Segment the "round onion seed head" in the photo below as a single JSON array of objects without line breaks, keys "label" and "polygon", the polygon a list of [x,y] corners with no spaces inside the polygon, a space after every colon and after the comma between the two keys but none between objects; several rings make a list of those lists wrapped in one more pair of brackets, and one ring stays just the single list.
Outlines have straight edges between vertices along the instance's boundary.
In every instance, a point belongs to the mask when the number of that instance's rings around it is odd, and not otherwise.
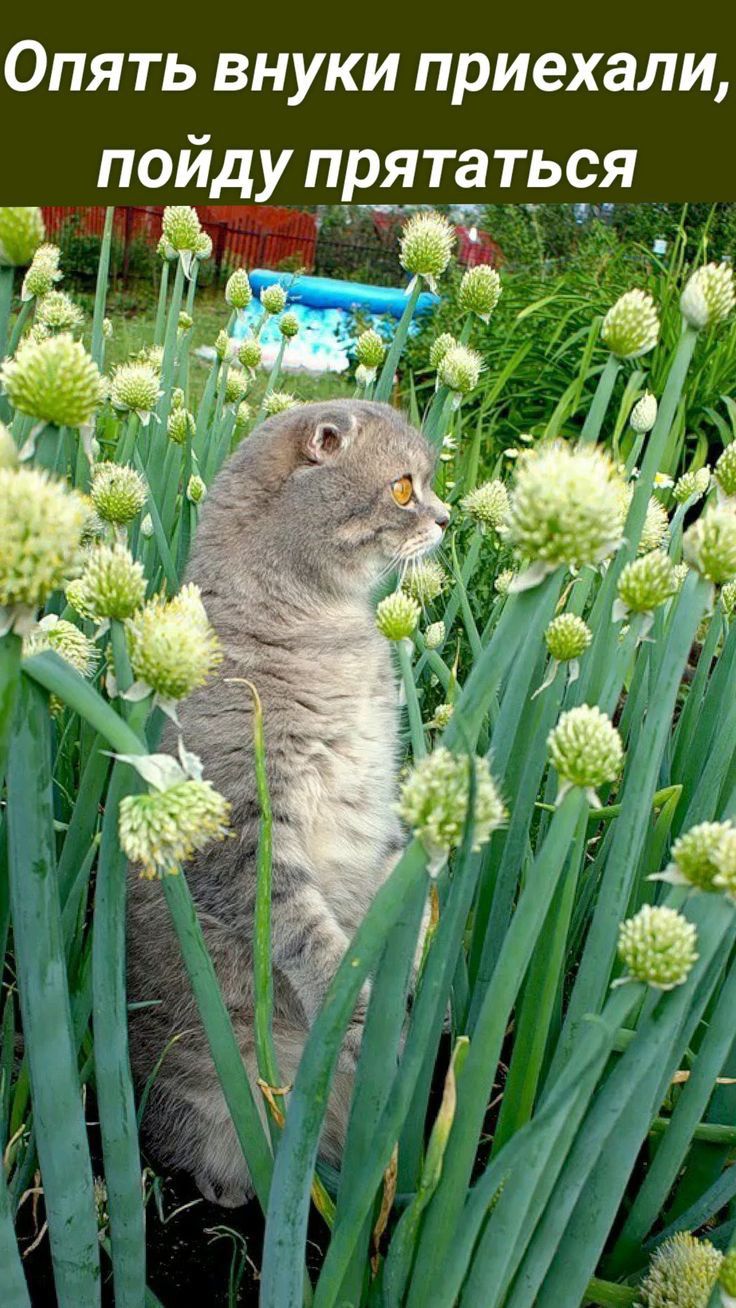
[{"label": "round onion seed head", "polygon": [[127,796],[122,799],[119,810],[119,835],[121,847],[131,863],[139,866],[141,875],[148,879],[167,874],[176,874],[182,864],[213,840],[221,840],[229,834],[228,827],[230,808],[229,802],[206,781],[186,779],[163,790],[152,790],[145,794]]},{"label": "round onion seed head", "polygon": [[[80,675],[85,678],[91,677],[96,670],[99,660],[99,651],[91,640],[73,624],[52,614],[45,617],[23,642],[23,658],[50,650],[56,653]],[[52,716],[57,717],[64,709],[63,700],[51,693],[49,700],[49,708]]]},{"label": "round onion seed head", "polygon": [[423,276],[431,290],[435,290],[437,278],[446,270],[452,255],[456,239],[454,227],[444,216],[433,212],[413,214],[401,231],[399,257],[402,267],[414,277]]},{"label": "round onion seed head", "polygon": [[62,275],[59,267],[60,251],[57,246],[50,244],[42,244],[37,250],[25,275],[22,288],[21,297],[24,301],[34,297],[39,298],[49,293]]},{"label": "round onion seed head", "polygon": [[269,391],[264,397],[262,402],[264,413],[268,416],[274,416],[297,406],[299,401],[291,394],[286,392]]},{"label": "round onion seed head", "polygon": [[180,311],[178,318],[178,331],[180,334],[184,334],[192,328],[194,320],[190,314],[185,311]]},{"label": "round onion seed head", "polygon": [[690,570],[689,566],[686,562],[682,562],[675,565],[674,571],[676,584],[678,591],[681,589],[682,585]]},{"label": "round onion seed head", "polygon": [[206,231],[202,230],[199,235],[195,247],[195,253],[197,258],[202,262],[207,260],[212,256],[213,244],[212,239]]},{"label": "round onion seed head", "polygon": [[[470,780],[470,761],[467,755],[456,756],[444,747],[439,747],[417,763],[402,787],[398,807],[399,814],[423,845],[433,859],[441,858],[461,843],[468,811]],[[476,792],[475,797],[473,848],[477,850],[489,840],[491,833],[506,819],[505,809],[491,775],[487,758],[478,756],[475,761]]]},{"label": "round onion seed head", "polygon": [[371,328],[360,333],[356,340],[355,351],[357,362],[367,368],[375,370],[383,363],[386,351],[383,341],[379,333]]},{"label": "round onion seed head", "polygon": [[23,266],[29,264],[44,239],[45,231],[41,209],[36,207],[0,207],[0,266]]},{"label": "round onion seed head", "polygon": [[566,662],[580,658],[592,642],[592,632],[583,619],[571,613],[563,613],[550,622],[545,632],[545,641],[551,657],[558,662]]},{"label": "round onion seed head", "polygon": [[28,467],[12,468],[0,468],[0,607],[35,610],[78,569],[81,546],[81,534],[88,512],[88,504],[82,496],[67,489],[64,483],[53,480],[45,471]]},{"label": "round onion seed head", "polygon": [[500,298],[502,291],[501,281],[498,273],[489,264],[480,264],[466,270],[462,278],[458,293],[458,307],[462,313],[471,312],[477,314],[484,322],[488,321]]},{"label": "round onion seed head", "polygon": [[236,428],[240,428],[246,426],[253,416],[251,406],[245,401],[241,401],[236,411]]},{"label": "round onion seed head", "polygon": [[429,354],[429,362],[431,367],[436,370],[444,356],[449,350],[457,345],[457,340],[451,333],[441,333],[432,343]]},{"label": "round onion seed head", "polygon": [[651,1259],[648,1270],[637,1292],[636,1308],[707,1308],[722,1265],[723,1256],[708,1240],[699,1240],[687,1232],[679,1232],[659,1245]]},{"label": "round onion seed head", "polygon": [[200,476],[196,474],[192,474],[189,479],[186,492],[187,498],[190,502],[197,505],[201,503],[207,494],[206,484]]},{"label": "round onion seed head", "polygon": [[147,364],[155,370],[160,375],[163,363],[163,357],[164,351],[162,345],[151,345],[138,352],[133,358],[133,362],[142,362]]},{"label": "round onion seed head", "polygon": [[646,391],[632,409],[629,421],[632,429],[638,434],[646,434],[654,427],[658,410],[657,400],[651,392]]},{"label": "round onion seed head", "polygon": [[683,539],[683,553],[687,562],[708,580],[718,584],[736,579],[736,513],[728,506],[708,508],[685,533]]},{"label": "round onion seed head", "polygon": [[666,508],[656,496],[652,496],[649,501],[641,534],[638,545],[638,553],[642,554],[650,552],[660,546],[666,537],[669,526],[669,520]]},{"label": "round onion seed head", "polygon": [[713,888],[723,891],[732,903],[736,903],[736,829],[729,824],[728,830],[724,832],[713,855],[713,860],[716,865],[717,870],[713,880]]},{"label": "round onion seed head", "polygon": [[146,590],[146,582],[142,565],[134,560],[128,548],[119,542],[111,546],[101,544],[92,549],[86,557],[86,565],[81,578],[66,588],[67,599],[81,616],[97,619],[111,619],[124,620],[131,616],[144,601]]},{"label": "round onion seed head", "polygon": [[620,774],[623,763],[623,749],[620,736],[609,717],[596,706],[581,705],[562,714],[557,724],[550,733],[547,742],[551,762],[563,784],[561,794],[573,785],[591,791],[606,783],[614,782]]},{"label": "round onion seed head", "polygon": [[252,291],[247,273],[244,269],[236,269],[228,279],[225,288],[225,300],[228,305],[238,310],[244,310],[252,300]]},{"label": "round onion seed head", "polygon": [[667,907],[645,904],[635,916],[622,923],[619,930],[618,953],[629,977],[661,990],[670,990],[684,983],[698,957],[696,946],[697,935],[695,926],[677,911]]},{"label": "round onion seed head", "polygon": [[222,328],[215,339],[214,346],[215,352],[221,361],[227,357],[230,349],[230,339],[227,332]]},{"label": "round onion seed head", "polygon": [[283,286],[280,283],[276,282],[262,289],[260,296],[261,305],[266,312],[272,315],[280,314],[284,310],[287,299],[287,294]]},{"label": "round onion seed head", "polygon": [[250,337],[245,339],[239,347],[238,352],[238,358],[243,367],[252,371],[260,365],[262,354],[262,348],[258,340],[254,337]]},{"label": "round onion seed head", "polygon": [[654,349],[658,341],[660,328],[659,317],[652,296],[637,289],[623,294],[605,316],[601,331],[602,340],[613,354],[623,359],[640,357]]},{"label": "round onion seed head", "polygon": [[695,471],[688,471],[679,478],[672,492],[673,500],[680,505],[695,496],[694,503],[703,496],[709,488],[711,475],[710,469],[707,465]]},{"label": "round onion seed head", "polygon": [[224,402],[227,404],[238,405],[245,395],[247,388],[247,383],[245,378],[243,372],[238,369],[231,368],[228,373],[225,384]]},{"label": "round onion seed head", "polygon": [[141,510],[147,499],[147,489],[145,483],[139,473],[130,467],[109,462],[102,462],[93,468],[90,493],[95,509],[102,520],[118,525],[123,525],[133,520]]},{"label": "round onion seed head", "polygon": [[96,670],[99,662],[99,651],[93,642],[75,625],[52,614],[43,619],[24,641],[23,648],[24,658],[49,649],[54,650],[59,656],[85,678],[91,677]]},{"label": "round onion seed head", "polygon": [[97,366],[81,344],[64,333],[38,342],[30,341],[22,343],[14,358],[7,361],[0,371],[0,378],[15,409],[37,420],[61,426],[76,428],[87,424],[103,400],[104,391],[103,380]]},{"label": "round onion seed head", "polygon": [[110,387],[110,396],[113,407],[120,411],[134,411],[140,416],[150,414],[155,408],[161,393],[159,372],[154,363],[142,360],[135,362],[121,364],[113,371]]},{"label": "round onion seed head", "polygon": [[70,332],[80,327],[84,321],[84,313],[64,291],[51,290],[39,299],[36,308],[36,321],[51,331],[66,331]]},{"label": "round onion seed head", "polygon": [[445,623],[441,620],[428,626],[424,634],[425,643],[428,650],[432,650],[436,649],[442,645],[446,638],[446,630]]},{"label": "round onion seed head", "polygon": [[664,603],[677,591],[677,579],[674,566],[668,555],[658,549],[637,558],[626,565],[621,572],[618,584],[618,598],[627,610],[639,613],[652,612],[655,608]]},{"label": "round onion seed head", "polygon": [[462,508],[481,526],[498,529],[505,520],[509,506],[509,496],[505,485],[501,480],[497,479],[482,484],[467,494],[461,501]]},{"label": "round onion seed head", "polygon": [[720,488],[727,497],[736,496],[736,442],[729,445],[724,449],[715,466],[714,474]]},{"label": "round onion seed head", "polygon": [[299,321],[295,313],[289,312],[283,315],[279,321],[279,330],[281,334],[286,340],[292,339],[299,333]]},{"label": "round onion seed head", "polygon": [[443,569],[434,559],[429,558],[422,561],[413,562],[403,579],[401,585],[402,590],[416,600],[421,606],[431,602],[439,596],[443,589],[446,578]]},{"label": "round onion seed head", "polygon": [[182,445],[186,442],[188,436],[193,436],[196,428],[196,423],[193,415],[186,408],[178,407],[171,411],[167,424],[167,433],[169,437],[175,444]]},{"label": "round onion seed head", "polygon": [[399,590],[387,596],[378,603],[376,611],[376,625],[381,634],[391,641],[399,641],[411,637],[418,623],[421,611],[419,603],[410,596]]},{"label": "round onion seed head", "polygon": [[719,1282],[723,1304],[723,1308],[733,1308],[736,1303],[736,1247],[732,1247],[724,1256],[720,1267]]},{"label": "round onion seed head", "polygon": [[87,594],[81,578],[76,578],[67,582],[65,586],[65,595],[67,603],[79,616],[90,620],[94,619],[95,615],[89,605]]},{"label": "round onion seed head", "polygon": [[736,835],[730,822],[703,822],[692,827],[674,842],[671,852],[671,861],[665,873],[655,879],[667,880],[677,884],[687,884],[701,891],[711,891],[714,887],[714,880],[719,871],[718,854],[722,845],[730,834]]},{"label": "round onion seed head", "polygon": [[563,564],[576,567],[600,562],[617,548],[621,538],[621,517],[620,506],[623,484],[613,464],[605,453],[596,447],[573,448],[560,440],[522,452],[517,460],[508,516],[502,530],[503,537],[521,557],[543,566],[545,572]]},{"label": "round onion seed head", "polygon": [[[733,613],[736,606],[736,581],[725,584],[722,588],[721,593],[721,601],[724,612],[730,617]],[[0,456],[0,467],[2,461]]]},{"label": "round onion seed head", "polygon": [[681,296],[680,307],[686,322],[692,327],[699,330],[712,326],[726,318],[731,311],[736,300],[732,267],[727,263],[718,264],[713,262],[698,269],[688,280]]},{"label": "round onion seed head", "polygon": [[[662,503],[656,496],[651,496],[648,502],[637,550],[641,554],[657,548],[663,540],[667,532],[669,524],[667,512]],[[618,493],[619,523],[622,535],[634,493],[634,483],[619,481]]]},{"label": "round onion seed head", "polygon": [[22,344],[27,344],[31,342],[38,344],[44,340],[48,339],[50,335],[49,329],[42,324],[38,323],[34,323],[22,337]]},{"label": "round onion seed head", "polygon": [[458,395],[465,395],[477,386],[481,373],[484,369],[483,356],[477,351],[460,343],[449,348],[440,359],[437,369],[438,378],[440,383],[447,386]]},{"label": "round onion seed head", "polygon": [[167,206],[164,210],[162,225],[162,235],[166,245],[176,252],[196,252],[201,238],[201,228],[199,219],[195,209],[190,206]]},{"label": "round onion seed head", "polygon": [[159,596],[147,603],[126,622],[126,635],[131,664],[136,681],[143,682],[166,701],[180,700],[205,683],[222,659],[220,643],[207,618],[198,587],[190,584],[183,587],[181,591],[169,601]]},{"label": "round onion seed head", "polygon": [[494,582],[494,588],[499,595],[504,596],[508,595],[512,583],[516,575],[513,569],[508,568],[502,570],[497,576]]},{"label": "round onion seed head", "polygon": [[443,731],[449,724],[454,712],[454,706],[450,703],[444,703],[438,704],[435,710],[431,722],[428,724],[431,728]]}]

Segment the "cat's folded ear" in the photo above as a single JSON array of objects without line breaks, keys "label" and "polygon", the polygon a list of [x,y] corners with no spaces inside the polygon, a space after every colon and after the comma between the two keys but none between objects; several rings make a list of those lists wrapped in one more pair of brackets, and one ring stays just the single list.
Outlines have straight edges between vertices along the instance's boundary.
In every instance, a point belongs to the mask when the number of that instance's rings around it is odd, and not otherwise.
[{"label": "cat's folded ear", "polygon": [[336,410],[332,413],[324,414],[319,421],[312,423],[305,431],[304,453],[311,463],[326,463],[331,461],[348,447],[357,429],[357,422],[353,412]]}]

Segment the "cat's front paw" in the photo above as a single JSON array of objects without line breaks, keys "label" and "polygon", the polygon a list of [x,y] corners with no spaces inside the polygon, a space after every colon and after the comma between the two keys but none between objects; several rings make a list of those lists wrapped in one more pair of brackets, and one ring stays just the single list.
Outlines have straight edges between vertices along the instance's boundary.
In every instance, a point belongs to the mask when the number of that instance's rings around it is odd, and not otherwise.
[{"label": "cat's front paw", "polygon": [[247,1180],[241,1182],[232,1178],[225,1180],[218,1178],[212,1178],[207,1172],[198,1172],[194,1178],[198,1188],[203,1197],[209,1202],[225,1208],[237,1208],[245,1205],[252,1196],[253,1192],[252,1188]]}]

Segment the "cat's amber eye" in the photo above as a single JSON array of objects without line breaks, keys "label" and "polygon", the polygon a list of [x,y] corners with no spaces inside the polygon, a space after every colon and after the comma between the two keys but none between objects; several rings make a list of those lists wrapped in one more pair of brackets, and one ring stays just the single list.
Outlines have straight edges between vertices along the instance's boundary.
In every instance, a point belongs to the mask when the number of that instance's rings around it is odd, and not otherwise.
[{"label": "cat's amber eye", "polygon": [[404,476],[397,479],[391,483],[391,490],[396,503],[403,507],[408,505],[413,495],[413,488],[412,479],[408,476]]}]

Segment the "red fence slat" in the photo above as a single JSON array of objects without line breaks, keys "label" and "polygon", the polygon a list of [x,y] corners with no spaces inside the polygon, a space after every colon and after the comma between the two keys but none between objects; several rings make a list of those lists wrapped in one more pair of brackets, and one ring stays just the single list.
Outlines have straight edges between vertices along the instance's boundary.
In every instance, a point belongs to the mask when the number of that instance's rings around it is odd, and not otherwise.
[{"label": "red fence slat", "polygon": [[[211,237],[216,268],[236,266],[278,268],[288,259],[310,271],[314,269],[319,237],[318,225],[314,215],[299,210],[263,205],[259,206],[199,206],[198,213],[203,227]],[[163,210],[161,206],[128,206],[115,209],[114,231],[123,249],[122,265],[114,269],[115,276],[128,274],[128,253],[133,242],[142,242],[154,248],[160,240]],[[104,225],[105,210],[104,206],[44,206],[43,211],[48,239],[59,240],[73,223],[74,235],[101,237]],[[472,240],[468,228],[458,225],[458,262],[468,267],[479,262],[501,263],[503,257],[500,247],[485,233],[474,231]],[[386,259],[392,260],[403,215],[376,211],[373,216],[375,226],[386,248]],[[320,243],[320,248],[349,253],[351,244],[327,239]],[[353,250],[369,260],[374,252],[356,245]]]}]

